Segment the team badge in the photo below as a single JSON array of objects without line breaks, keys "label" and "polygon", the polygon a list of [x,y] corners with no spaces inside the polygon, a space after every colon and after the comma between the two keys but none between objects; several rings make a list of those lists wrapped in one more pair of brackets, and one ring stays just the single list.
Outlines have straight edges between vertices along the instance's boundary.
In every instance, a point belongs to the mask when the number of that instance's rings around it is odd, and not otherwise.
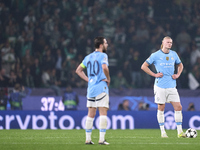
[{"label": "team badge", "polygon": [[174,60],[173,56],[172,58],[171,56],[171,60]]},{"label": "team badge", "polygon": [[169,57],[166,57],[167,62],[169,59]]}]

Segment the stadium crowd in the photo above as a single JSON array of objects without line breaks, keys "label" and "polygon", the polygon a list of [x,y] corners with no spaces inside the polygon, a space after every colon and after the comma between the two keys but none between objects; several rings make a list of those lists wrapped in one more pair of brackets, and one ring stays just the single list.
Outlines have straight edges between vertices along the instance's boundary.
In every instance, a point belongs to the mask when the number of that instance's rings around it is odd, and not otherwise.
[{"label": "stadium crowd", "polygon": [[85,56],[94,50],[92,43],[94,38],[99,35],[105,36],[109,44],[108,53],[111,78],[111,88],[151,88],[155,79],[142,72],[140,68],[142,63],[153,52],[159,49],[164,36],[170,36],[173,40],[173,48],[179,55],[184,65],[184,70],[178,82],[178,88],[188,88],[188,73],[192,73],[198,82],[200,82],[200,1],[174,0],[161,1],[157,0],[58,0],[0,0],[0,62],[0,87],[13,87],[17,82],[26,87],[35,88],[41,87],[58,89],[70,85],[77,88],[87,87],[87,83],[82,80],[75,74],[75,70]]}]

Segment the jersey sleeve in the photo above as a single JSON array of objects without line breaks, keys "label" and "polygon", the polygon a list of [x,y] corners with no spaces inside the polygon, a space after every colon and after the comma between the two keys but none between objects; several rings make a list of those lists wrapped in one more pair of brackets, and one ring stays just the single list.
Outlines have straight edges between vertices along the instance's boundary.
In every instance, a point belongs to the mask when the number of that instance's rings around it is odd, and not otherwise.
[{"label": "jersey sleeve", "polygon": [[103,57],[102,61],[101,59],[101,64],[107,64],[105,65],[109,66],[108,59],[108,58],[107,54],[104,54]]},{"label": "jersey sleeve", "polygon": [[148,57],[146,61],[150,66],[154,61],[154,56],[155,58],[154,54],[151,54],[149,58]]},{"label": "jersey sleeve", "polygon": [[81,64],[80,64],[82,68],[84,68],[85,69],[87,65],[87,61],[85,60],[88,58],[85,57]]},{"label": "jersey sleeve", "polygon": [[177,53],[175,52],[174,51],[176,59],[175,60],[175,64],[180,64],[181,62],[181,61]]}]

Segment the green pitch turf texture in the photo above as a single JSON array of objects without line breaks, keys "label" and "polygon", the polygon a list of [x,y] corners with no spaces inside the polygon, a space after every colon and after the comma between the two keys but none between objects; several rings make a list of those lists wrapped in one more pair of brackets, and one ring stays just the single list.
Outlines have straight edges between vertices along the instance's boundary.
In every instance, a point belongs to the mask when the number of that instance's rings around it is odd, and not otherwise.
[{"label": "green pitch turf texture", "polygon": [[110,145],[98,145],[99,134],[99,130],[93,130],[92,135],[92,140],[96,145],[84,145],[85,139],[85,130],[17,130],[13,129],[11,130],[0,130],[0,150],[104,150],[102,149],[109,150],[168,150],[196,150],[200,149],[200,138],[198,137],[193,139],[185,138],[177,138],[177,134],[176,130],[167,130],[167,135],[168,133],[169,138],[160,138],[160,129],[146,129],[124,130],[107,130],[106,138]]}]

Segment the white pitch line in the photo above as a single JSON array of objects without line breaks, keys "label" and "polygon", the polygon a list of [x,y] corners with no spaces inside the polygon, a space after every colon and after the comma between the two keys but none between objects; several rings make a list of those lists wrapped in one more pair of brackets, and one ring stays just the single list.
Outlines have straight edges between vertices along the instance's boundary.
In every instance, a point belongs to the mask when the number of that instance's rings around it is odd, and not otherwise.
[{"label": "white pitch line", "polygon": [[[131,145],[129,144],[133,145],[137,145],[141,144],[142,146],[142,144],[149,145],[161,145],[165,144],[167,145],[169,144],[174,145],[174,144],[181,145],[179,144],[187,145],[191,145],[189,144],[196,145],[200,145],[200,143],[110,143],[110,145],[119,145],[124,144]],[[54,145],[61,145],[59,144],[66,145],[64,144],[73,145],[84,145],[84,143],[70,143],[72,142],[68,143],[11,143],[7,142],[9,143],[0,143],[5,145],[9,144],[18,145],[24,144],[22,145],[31,145],[35,144],[46,145],[48,144],[49,146],[49,144]]]}]

